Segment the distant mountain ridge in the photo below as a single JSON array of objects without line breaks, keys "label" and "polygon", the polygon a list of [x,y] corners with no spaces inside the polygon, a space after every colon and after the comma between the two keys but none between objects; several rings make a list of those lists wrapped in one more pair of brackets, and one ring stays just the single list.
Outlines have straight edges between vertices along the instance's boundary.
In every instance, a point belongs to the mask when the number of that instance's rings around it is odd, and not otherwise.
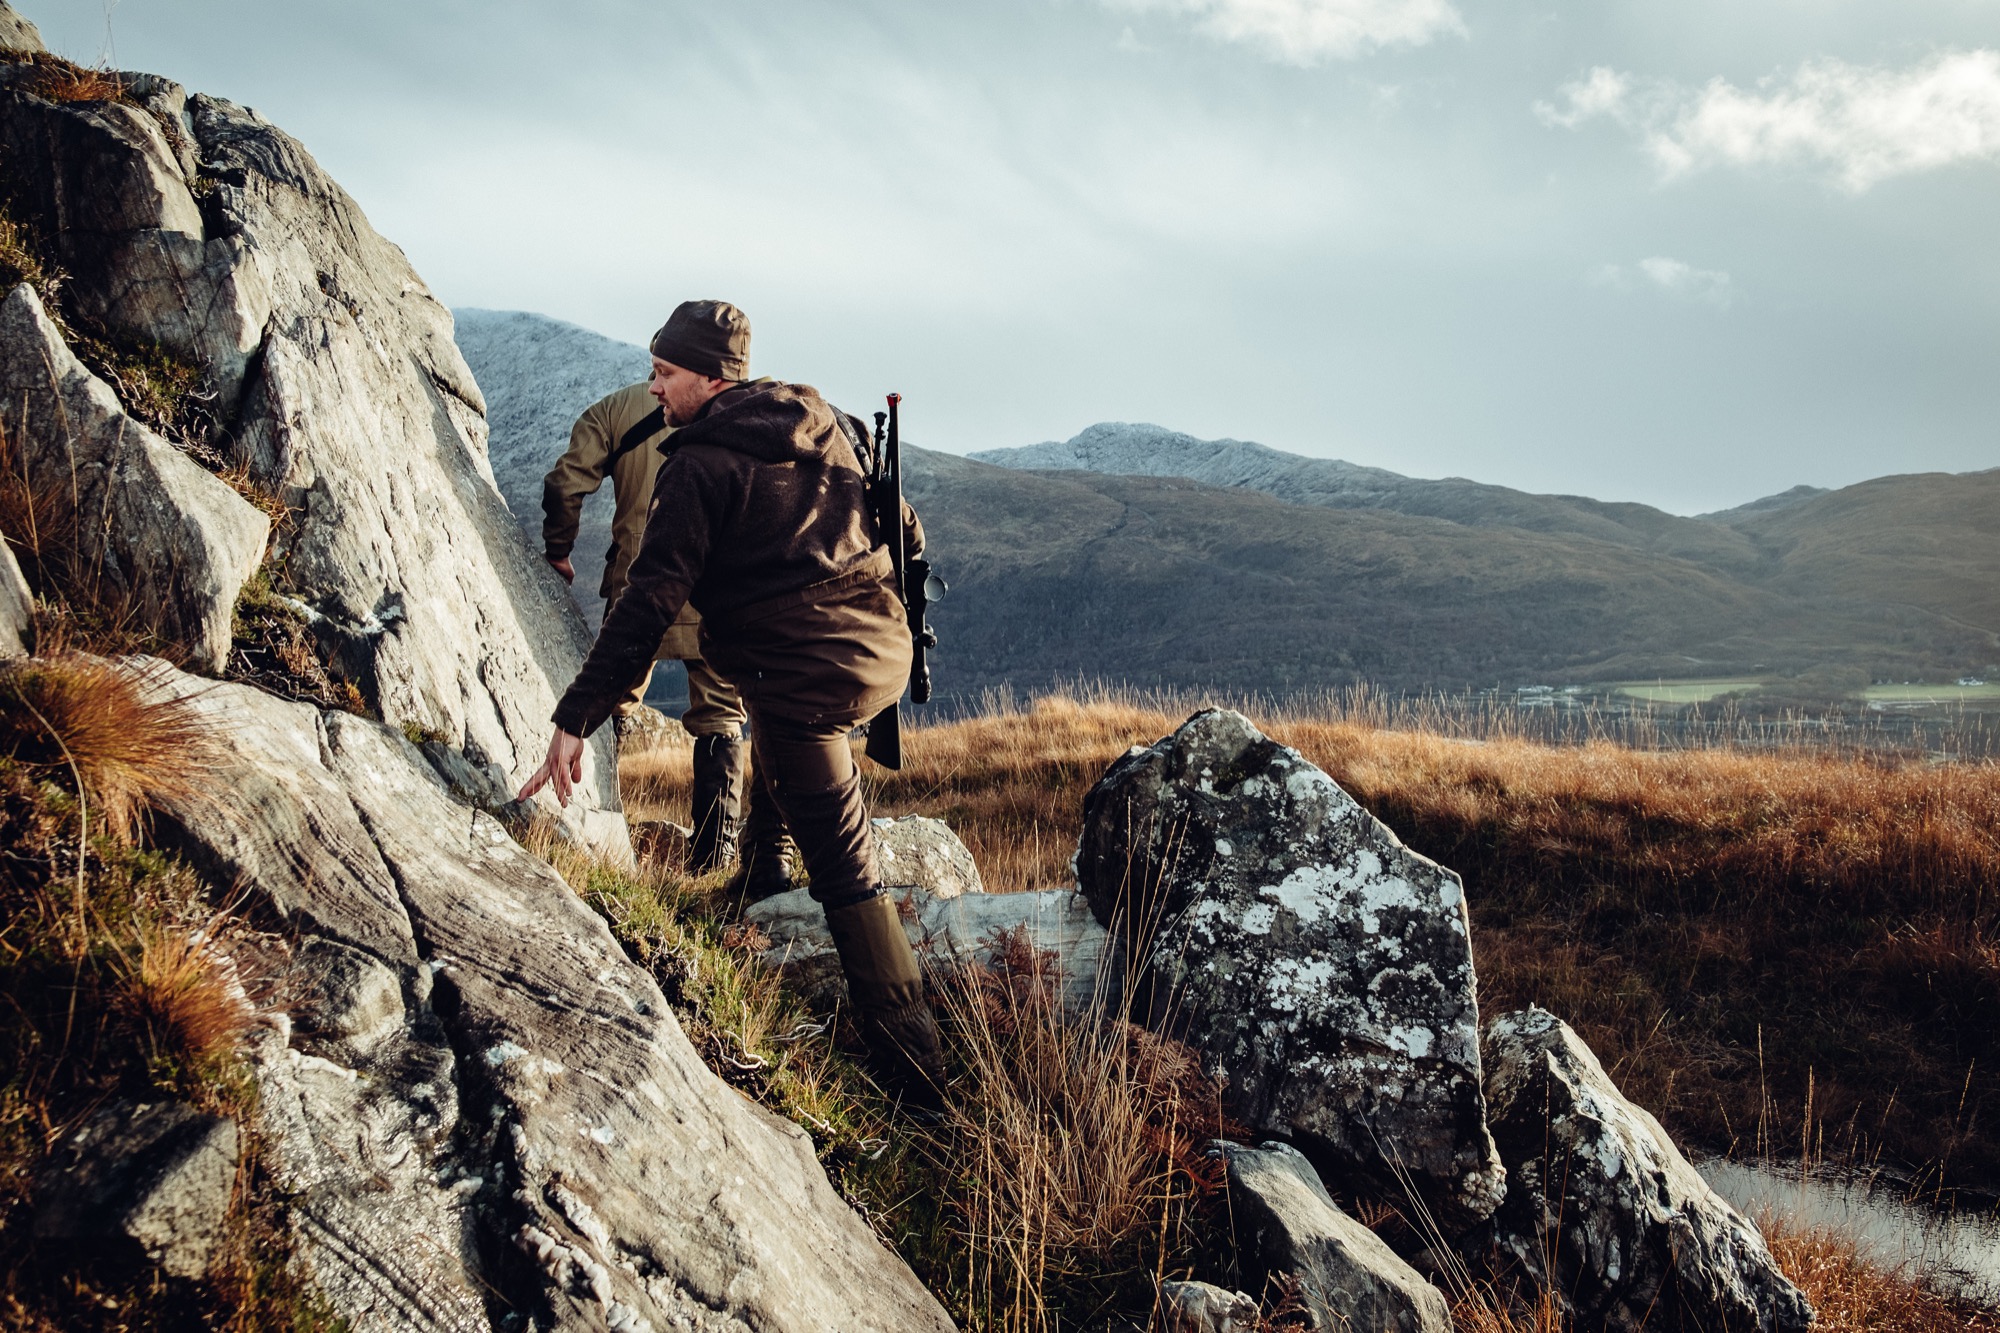
[{"label": "distant mountain ridge", "polygon": [[[1214,485],[1256,490],[1292,503],[1339,509],[1377,509],[1483,527],[1506,527],[1587,537],[1650,553],[1696,559],[1712,566],[1748,573],[1759,563],[1755,545],[1722,523],[1673,515],[1644,504],[1600,501],[1578,496],[1537,494],[1460,478],[1422,479],[1339,460],[1307,457],[1236,439],[1207,440],[1148,424],[1099,422],[1067,441],[972,453],[973,459],[1019,470],[1077,470],[1111,475],[1184,477]],[[1768,498],[1743,507],[1744,511],[1773,503]]]},{"label": "distant mountain ridge", "polygon": [[[933,611],[943,642],[936,660],[940,695],[965,697],[992,686],[1034,688],[1083,677],[1138,684],[1281,693],[1369,681],[1395,690],[1834,669],[1902,680],[2000,668],[2000,472],[1892,477],[1822,494],[1805,487],[1700,519],[1571,496],[1542,496],[1464,480],[1427,481],[1333,460],[1308,459],[1244,441],[1204,441],[1156,427],[1105,423],[1067,442],[989,453],[1008,465],[909,448],[909,486],[952,594]],[[589,402],[644,372],[645,351],[538,315],[461,310],[460,344],[488,400],[493,470],[523,526],[538,535],[540,476],[565,445],[570,421]],[[575,592],[589,615],[608,527],[591,528],[588,508]]]}]

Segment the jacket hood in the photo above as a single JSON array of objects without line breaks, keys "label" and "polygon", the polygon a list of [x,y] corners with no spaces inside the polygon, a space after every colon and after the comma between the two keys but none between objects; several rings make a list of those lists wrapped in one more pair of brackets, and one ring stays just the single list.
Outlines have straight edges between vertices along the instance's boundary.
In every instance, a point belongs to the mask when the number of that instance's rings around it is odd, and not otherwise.
[{"label": "jacket hood", "polygon": [[754,381],[725,391],[710,401],[702,415],[670,437],[663,447],[670,450],[693,445],[706,445],[733,450],[768,463],[820,460],[837,449],[852,449],[836,419],[835,409],[810,386],[764,381]]}]

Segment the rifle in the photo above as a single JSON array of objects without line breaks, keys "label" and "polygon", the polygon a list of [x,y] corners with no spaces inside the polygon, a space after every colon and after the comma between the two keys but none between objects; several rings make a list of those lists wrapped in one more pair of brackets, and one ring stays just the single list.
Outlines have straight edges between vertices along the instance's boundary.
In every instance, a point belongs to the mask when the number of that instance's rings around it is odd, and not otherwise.
[{"label": "rifle", "polygon": [[[874,450],[866,485],[868,502],[879,534],[888,547],[898,596],[904,607],[914,642],[910,689],[912,703],[926,703],[933,690],[927,652],[938,644],[935,632],[926,622],[926,607],[944,596],[949,586],[933,572],[928,561],[906,554],[903,515],[903,476],[900,451],[899,394],[887,395],[888,412],[875,412]],[[869,725],[865,754],[888,769],[899,770],[902,765],[899,702],[882,711]]]}]

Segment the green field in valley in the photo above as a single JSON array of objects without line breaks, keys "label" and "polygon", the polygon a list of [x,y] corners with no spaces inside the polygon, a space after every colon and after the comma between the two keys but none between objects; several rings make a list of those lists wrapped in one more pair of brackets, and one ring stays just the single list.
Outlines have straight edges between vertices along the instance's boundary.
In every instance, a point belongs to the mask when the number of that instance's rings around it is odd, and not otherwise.
[{"label": "green field in valley", "polygon": [[2000,682],[1985,682],[1975,685],[1911,683],[1868,686],[1862,695],[1868,702],[1891,703],[1914,703],[1918,702],[1949,703],[2000,701]]},{"label": "green field in valley", "polygon": [[1752,679],[1712,680],[1658,680],[1650,682],[1629,682],[1616,684],[1611,687],[1616,694],[1649,702],[1679,704],[1703,703],[1725,694],[1752,692],[1762,687],[1763,681]]}]

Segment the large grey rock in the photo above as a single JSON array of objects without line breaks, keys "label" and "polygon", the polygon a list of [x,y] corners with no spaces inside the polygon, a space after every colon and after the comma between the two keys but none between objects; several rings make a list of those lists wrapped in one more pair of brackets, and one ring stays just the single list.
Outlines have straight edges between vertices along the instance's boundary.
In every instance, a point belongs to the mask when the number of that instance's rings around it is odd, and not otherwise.
[{"label": "large grey rock", "polygon": [[1495,1221],[1500,1249],[1521,1269],[1563,1300],[1583,1325],[1627,1333],[1641,1329],[1720,1333],[1796,1333],[1809,1327],[1815,1315],[1801,1292],[1781,1274],[1756,1226],[1718,1196],[1679,1152],[1653,1116],[1625,1099],[1575,1032],[1544,1009],[1530,1008],[1493,1019],[1488,1031],[1487,1083],[1493,1133],[1509,1170],[1508,1197]]},{"label": "large grey rock", "polygon": [[0,300],[0,428],[21,453],[41,520],[58,526],[75,579],[88,582],[90,599],[132,618],[182,651],[195,668],[216,674],[226,665],[232,642],[232,614],[237,595],[262,560],[271,523],[262,512],[123,410],[114,391],[76,360],[31,287],[22,283]]},{"label": "large grey rock", "polygon": [[142,1255],[173,1276],[196,1279],[204,1274],[223,1232],[236,1182],[239,1140],[236,1122],[177,1102],[138,1104],[114,1103],[59,1143],[37,1183],[38,1206],[32,1230],[38,1240],[88,1246],[128,1258]]},{"label": "large grey rock", "polygon": [[[519,847],[489,813],[461,804],[401,731],[342,713],[314,713],[243,688],[163,674],[159,688],[194,696],[228,740],[211,810],[187,801],[170,812],[182,840],[212,864],[268,867],[305,936],[296,955],[298,1021],[257,1044],[260,1119],[282,1187],[301,1196],[297,1234],[314,1280],[358,1330],[485,1328],[478,1292],[492,1292],[493,1311],[527,1311],[542,1329],[947,1330],[952,1323],[913,1275],[831,1188],[804,1132],[730,1090],[703,1066],[654,983],[548,865]],[[247,829],[240,791],[266,808]]]},{"label": "large grey rock", "polygon": [[1262,1274],[1283,1273],[1298,1277],[1304,1302],[1317,1328],[1328,1330],[1366,1329],[1374,1333],[1451,1333],[1453,1326],[1447,1299],[1376,1235],[1336,1207],[1310,1163],[1299,1151],[1278,1143],[1253,1148],[1224,1143],[1232,1214],[1240,1254],[1260,1265]]},{"label": "large grey rock", "polygon": [[1464,895],[1456,874],[1411,851],[1302,755],[1267,738],[1239,713],[1206,709],[1152,748],[1135,748],[1111,767],[1086,798],[1078,862],[1079,886],[1125,956],[1136,1010],[1194,1043],[1211,1073],[1225,1082],[1231,1111],[1256,1131],[1308,1144],[1377,1192],[1396,1192],[1408,1181],[1449,1231],[1463,1229],[1490,1215],[1502,1196],[1505,1178],[1485,1126],[1473,968]]},{"label": "large grey rock", "polygon": [[1159,1299],[1162,1320],[1168,1333],[1256,1333],[1261,1319],[1261,1311],[1256,1300],[1246,1294],[1198,1281],[1165,1281],[1160,1284]]},{"label": "large grey rock", "polygon": [[[495,487],[486,456],[482,397],[452,340],[452,320],[395,248],[298,143],[248,110],[153,77],[132,76],[130,92],[141,104],[54,104],[12,87],[0,89],[0,139],[15,204],[50,239],[70,277],[66,291],[79,314],[136,343],[155,342],[198,367],[232,448],[254,482],[284,500],[292,515],[273,551],[330,657],[387,721],[442,734],[478,767],[495,764],[517,784],[540,760],[550,735],[549,715],[587,650],[590,636],[559,579],[527,544]],[[613,855],[630,855],[618,804],[613,744],[594,737],[579,797],[563,816],[574,832]]]},{"label": "large grey rock", "polygon": [[19,14],[4,0],[0,0],[0,51],[30,54],[44,53],[46,49],[35,25]]},{"label": "large grey rock", "polygon": [[23,576],[11,546],[0,533],[0,658],[19,656],[31,651],[34,639],[34,600],[32,592]]}]

